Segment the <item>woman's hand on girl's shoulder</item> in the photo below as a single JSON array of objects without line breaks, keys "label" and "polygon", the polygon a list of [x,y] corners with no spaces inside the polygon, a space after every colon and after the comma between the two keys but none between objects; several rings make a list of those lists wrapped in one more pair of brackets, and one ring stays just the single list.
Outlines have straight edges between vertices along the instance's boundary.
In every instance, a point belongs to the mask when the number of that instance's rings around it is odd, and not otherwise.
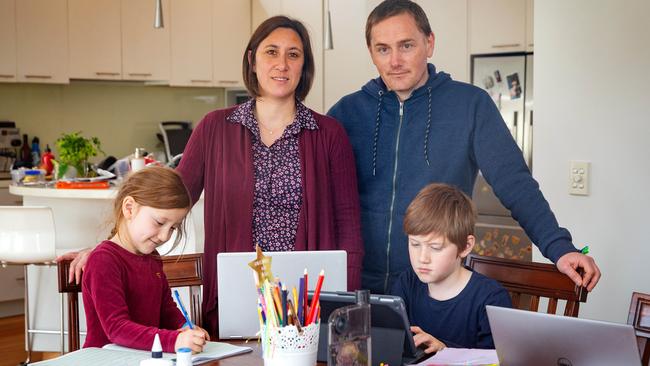
[{"label": "woman's hand on girl's shoulder", "polygon": [[446,347],[446,345],[431,335],[425,332],[419,327],[415,326],[411,326],[410,330],[414,333],[413,337],[414,341],[416,347],[424,348],[424,353],[431,353],[439,351]]},{"label": "woman's hand on girl's shoulder", "polygon": [[57,257],[56,260],[57,263],[63,260],[68,260],[72,259],[72,262],[70,264],[68,282],[72,283],[74,279],[75,284],[80,284],[81,275],[86,265],[91,252],[92,252],[93,248],[89,248],[78,251],[69,252]]},{"label": "woman's hand on girl's shoulder", "polygon": [[190,348],[193,353],[201,353],[206,342],[206,338],[207,332],[198,326],[193,329],[186,329],[188,328],[179,329],[179,333],[176,340],[174,349],[177,350],[180,348]]}]

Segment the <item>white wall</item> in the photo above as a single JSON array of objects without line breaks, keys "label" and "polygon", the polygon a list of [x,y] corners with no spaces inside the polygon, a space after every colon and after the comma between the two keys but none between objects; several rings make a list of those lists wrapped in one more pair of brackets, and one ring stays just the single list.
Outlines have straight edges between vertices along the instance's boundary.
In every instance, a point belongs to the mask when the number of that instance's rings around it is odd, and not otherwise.
[{"label": "white wall", "polygon": [[[580,312],[581,317],[625,323],[632,291],[650,292],[650,236],[648,232],[650,213],[650,117],[650,47],[650,2],[646,0],[544,0],[535,2],[535,100],[534,172],[561,225],[570,228],[577,246],[589,244],[593,256],[603,272],[603,277]],[[591,194],[585,197],[568,195],[569,160],[591,161]],[[541,255],[537,251],[533,258],[540,261]]]}]

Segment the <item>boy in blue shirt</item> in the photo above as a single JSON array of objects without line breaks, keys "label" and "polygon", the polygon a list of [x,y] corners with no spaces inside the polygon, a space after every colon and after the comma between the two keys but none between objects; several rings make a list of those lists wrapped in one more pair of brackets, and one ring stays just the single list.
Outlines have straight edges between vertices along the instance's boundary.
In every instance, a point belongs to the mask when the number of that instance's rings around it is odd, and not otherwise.
[{"label": "boy in blue shirt", "polygon": [[485,305],[512,307],[508,292],[496,281],[463,266],[464,258],[470,254],[475,243],[474,231],[476,211],[469,197],[457,188],[444,184],[430,184],[421,190],[407,208],[404,223],[404,230],[408,237],[408,249],[412,270],[405,271],[393,286],[391,293],[404,299],[411,325],[416,346],[422,346],[427,353],[435,352],[445,347],[466,348],[494,348]]}]

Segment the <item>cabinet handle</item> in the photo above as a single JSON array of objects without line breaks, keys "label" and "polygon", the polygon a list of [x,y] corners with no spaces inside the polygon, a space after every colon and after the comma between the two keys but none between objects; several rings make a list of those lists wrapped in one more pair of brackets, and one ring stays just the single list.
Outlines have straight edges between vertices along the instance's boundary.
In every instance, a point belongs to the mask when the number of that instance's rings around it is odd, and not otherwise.
[{"label": "cabinet handle", "polygon": [[198,79],[191,79],[190,82],[195,83],[207,83],[212,82],[212,80]]},{"label": "cabinet handle", "polygon": [[50,79],[53,77],[49,75],[25,75],[25,78],[30,79]]},{"label": "cabinet handle", "polygon": [[492,45],[492,48],[507,48],[518,47],[521,45],[518,43],[514,44],[504,44]]},{"label": "cabinet handle", "polygon": [[0,74],[0,78],[12,78],[16,77],[14,75],[6,74]]},{"label": "cabinet handle", "polygon": [[98,76],[117,76],[121,74],[118,72],[96,72],[95,74]]},{"label": "cabinet handle", "polygon": [[18,277],[14,279],[17,281],[25,281],[25,277],[23,276],[22,277]]},{"label": "cabinet handle", "polygon": [[238,82],[239,81],[229,80],[218,80],[218,83],[227,84],[237,84]]},{"label": "cabinet handle", "polygon": [[130,76],[139,76],[148,77],[153,75],[150,73],[129,73]]},{"label": "cabinet handle", "polygon": [[534,43],[529,43],[528,45],[529,47],[533,47],[534,45]]}]

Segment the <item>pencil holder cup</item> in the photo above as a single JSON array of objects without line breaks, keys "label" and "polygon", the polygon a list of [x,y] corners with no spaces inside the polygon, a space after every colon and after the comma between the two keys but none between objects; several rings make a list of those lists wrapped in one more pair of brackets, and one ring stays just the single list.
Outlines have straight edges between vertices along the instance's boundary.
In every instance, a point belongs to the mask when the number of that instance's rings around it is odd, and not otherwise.
[{"label": "pencil holder cup", "polygon": [[275,327],[263,327],[261,331],[261,339],[263,350],[264,366],[312,366],[316,364],[318,348],[320,323],[314,323],[302,329],[300,334],[295,326]]}]

